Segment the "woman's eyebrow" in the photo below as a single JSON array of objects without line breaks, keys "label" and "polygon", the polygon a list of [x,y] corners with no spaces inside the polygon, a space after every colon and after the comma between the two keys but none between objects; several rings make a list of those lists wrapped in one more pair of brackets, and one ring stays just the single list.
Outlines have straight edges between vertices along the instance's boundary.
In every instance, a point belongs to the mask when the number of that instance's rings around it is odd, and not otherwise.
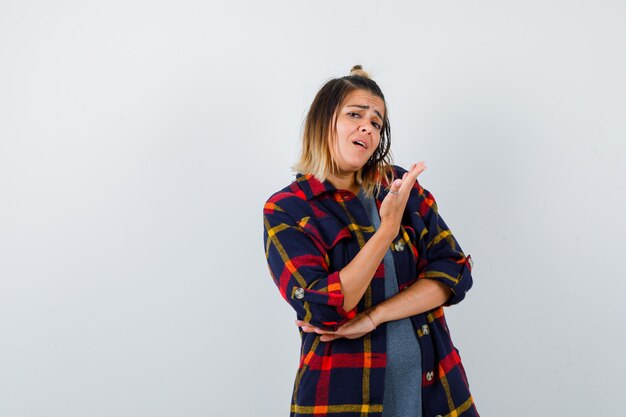
[{"label": "woman's eyebrow", "polygon": [[[356,107],[362,109],[368,109],[371,107],[367,105],[359,105],[353,104],[355,105],[349,105],[346,107]],[[381,120],[383,119],[382,115],[376,110],[374,110],[375,114],[379,116]]]}]

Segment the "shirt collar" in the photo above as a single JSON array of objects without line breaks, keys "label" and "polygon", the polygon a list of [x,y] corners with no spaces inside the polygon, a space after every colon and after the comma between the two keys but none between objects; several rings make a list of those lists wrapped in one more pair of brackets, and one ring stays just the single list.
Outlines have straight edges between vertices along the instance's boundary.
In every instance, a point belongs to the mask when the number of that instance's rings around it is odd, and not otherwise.
[{"label": "shirt collar", "polygon": [[299,195],[298,191],[303,194],[307,200],[311,200],[326,192],[332,193],[338,190],[334,187],[330,182],[326,180],[322,182],[317,179],[313,174],[304,174],[298,173],[292,186],[297,188],[300,190],[294,190]]},{"label": "shirt collar", "polygon": [[[303,196],[308,200],[314,199],[324,193],[328,193],[343,192],[343,190],[338,190],[327,180],[321,182],[313,174],[303,174],[299,173],[296,175],[296,179],[291,186],[293,192],[301,196]],[[377,199],[382,201],[389,191],[384,187],[378,193],[374,193]],[[351,193],[347,192],[350,196],[354,195]]]}]

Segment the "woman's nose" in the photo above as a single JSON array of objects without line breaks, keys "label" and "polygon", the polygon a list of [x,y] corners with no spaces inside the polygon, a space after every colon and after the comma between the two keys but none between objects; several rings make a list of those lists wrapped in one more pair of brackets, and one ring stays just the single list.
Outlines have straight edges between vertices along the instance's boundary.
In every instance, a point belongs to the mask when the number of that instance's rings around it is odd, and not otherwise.
[{"label": "woman's nose", "polygon": [[364,133],[369,133],[371,132],[371,128],[367,125],[364,125],[360,126],[360,131]]}]

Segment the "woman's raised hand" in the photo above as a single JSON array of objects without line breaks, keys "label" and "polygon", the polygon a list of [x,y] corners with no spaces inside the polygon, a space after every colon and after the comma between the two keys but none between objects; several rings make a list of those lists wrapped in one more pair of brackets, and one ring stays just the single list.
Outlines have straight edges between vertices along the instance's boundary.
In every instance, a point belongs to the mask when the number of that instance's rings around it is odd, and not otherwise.
[{"label": "woman's raised hand", "polygon": [[417,178],[426,168],[425,164],[422,161],[412,165],[410,170],[403,175],[402,179],[397,179],[392,182],[389,192],[383,201],[380,207],[379,213],[381,220],[381,224],[380,228],[389,230],[393,237],[397,235],[405,208],[409,197],[410,192]]}]

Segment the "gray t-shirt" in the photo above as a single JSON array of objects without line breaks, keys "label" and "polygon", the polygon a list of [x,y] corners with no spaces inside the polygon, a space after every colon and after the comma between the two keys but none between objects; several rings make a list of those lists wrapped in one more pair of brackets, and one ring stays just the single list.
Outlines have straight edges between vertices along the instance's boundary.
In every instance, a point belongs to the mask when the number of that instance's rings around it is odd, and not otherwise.
[{"label": "gray t-shirt", "polygon": [[[414,330],[409,318],[399,320],[388,322],[384,324],[387,328],[386,338],[387,352],[387,361],[384,384],[383,417],[422,417],[421,383],[422,379],[421,358],[421,350]],[[385,298],[389,298],[398,293],[398,284],[392,252],[388,250],[384,257],[385,283]],[[357,196],[369,215],[375,229],[380,228],[380,218],[374,197],[366,197],[361,190]]]}]

